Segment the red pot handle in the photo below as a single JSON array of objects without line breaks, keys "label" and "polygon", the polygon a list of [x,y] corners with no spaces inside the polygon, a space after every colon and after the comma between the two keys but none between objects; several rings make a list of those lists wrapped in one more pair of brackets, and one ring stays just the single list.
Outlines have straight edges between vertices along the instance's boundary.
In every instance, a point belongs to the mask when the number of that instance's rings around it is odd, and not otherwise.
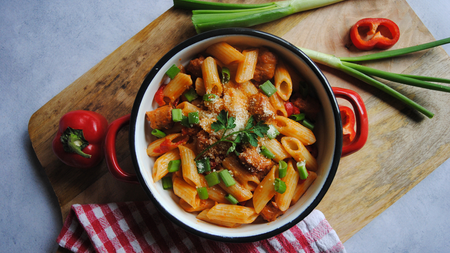
[{"label": "red pot handle", "polygon": [[124,182],[130,183],[134,183],[139,184],[139,182],[136,175],[127,172],[123,170],[118,163],[117,158],[116,151],[115,147],[117,134],[120,129],[129,123],[130,119],[130,114],[120,117],[111,123],[108,128],[105,139],[105,154],[107,166],[112,175],[117,179]]},{"label": "red pot handle", "polygon": [[356,132],[355,138],[350,144],[343,146],[342,151],[342,157],[349,155],[361,149],[365,144],[367,140],[369,127],[368,122],[368,117],[364,103],[362,99],[359,94],[354,91],[347,89],[337,87],[333,87],[332,89],[336,97],[344,99],[350,102],[352,105],[356,120],[357,127]]}]

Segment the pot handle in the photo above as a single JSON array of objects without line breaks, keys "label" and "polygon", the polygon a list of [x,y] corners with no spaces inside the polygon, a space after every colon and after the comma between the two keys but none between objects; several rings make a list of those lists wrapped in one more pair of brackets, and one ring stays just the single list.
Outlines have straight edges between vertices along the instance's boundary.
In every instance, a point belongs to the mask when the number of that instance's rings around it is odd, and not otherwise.
[{"label": "pot handle", "polygon": [[333,87],[332,90],[336,97],[344,99],[350,102],[352,106],[355,115],[357,128],[355,138],[350,144],[343,146],[342,151],[342,157],[349,155],[361,149],[365,144],[367,140],[369,127],[368,121],[368,117],[364,102],[363,101],[359,94],[354,91],[347,89],[337,87]]},{"label": "pot handle", "polygon": [[130,113],[117,119],[110,124],[107,131],[105,139],[105,154],[107,166],[112,175],[117,179],[124,182],[131,183],[139,184],[139,182],[136,175],[127,172],[123,170],[118,163],[117,158],[116,151],[115,147],[117,134],[120,129],[129,123],[130,119]]}]

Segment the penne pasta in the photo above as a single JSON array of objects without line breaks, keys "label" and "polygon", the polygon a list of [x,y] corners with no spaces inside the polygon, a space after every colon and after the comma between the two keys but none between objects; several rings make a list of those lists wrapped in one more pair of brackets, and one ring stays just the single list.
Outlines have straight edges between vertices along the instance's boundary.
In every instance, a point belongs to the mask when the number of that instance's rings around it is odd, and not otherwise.
[{"label": "penne pasta", "polygon": [[194,151],[190,148],[186,146],[182,145],[179,146],[179,147],[181,162],[182,171],[183,179],[190,185],[194,187],[201,186],[200,176],[199,175],[197,169],[196,164],[194,160],[195,159],[195,155]]},{"label": "penne pasta", "polygon": [[246,82],[241,83],[238,85],[238,89],[244,93],[247,97],[258,94],[259,92],[258,88],[250,81],[246,81]]},{"label": "penne pasta", "polygon": [[269,173],[265,176],[261,183],[259,184],[254,192],[253,199],[253,206],[256,212],[256,213],[260,213],[261,211],[271,199],[275,196],[276,192],[274,188],[274,183],[276,176],[278,168],[277,166],[273,166]]},{"label": "penne pasta", "polygon": [[178,146],[187,142],[188,138],[187,136],[182,136],[181,133],[173,133],[175,134],[170,134],[163,138],[158,139],[150,143],[147,148],[147,155],[150,156],[159,156],[171,150],[176,148]]},{"label": "penne pasta", "polygon": [[286,109],[284,105],[284,102],[278,94],[279,93],[274,93],[273,95],[269,97],[269,100],[271,104],[274,108],[276,112],[276,115],[287,117],[288,117],[288,114]]},{"label": "penne pasta", "polygon": [[220,96],[221,96],[223,91],[223,87],[218,73],[216,62],[213,57],[207,57],[203,62],[202,66],[201,66],[204,85],[205,87],[206,94],[214,94]]},{"label": "penne pasta", "polygon": [[275,201],[278,207],[281,211],[286,211],[289,207],[293,197],[297,185],[299,180],[299,175],[297,171],[294,167],[293,161],[289,159],[288,164],[288,166],[286,176],[281,179],[286,185],[286,190],[283,194],[277,193],[275,195]]},{"label": "penne pasta", "polygon": [[310,145],[316,142],[316,139],[314,133],[309,129],[297,122],[293,120],[286,117],[280,116],[276,116],[275,119],[270,122],[273,126],[274,125],[281,134],[291,137],[294,137],[301,141],[304,145]]},{"label": "penne pasta", "polygon": [[229,201],[225,198],[228,193],[220,187],[221,186],[216,185],[209,187],[206,180],[204,175],[200,174],[200,178],[201,186],[203,187],[207,187],[209,198],[210,199],[216,202],[221,203],[229,203]]},{"label": "penne pasta", "polygon": [[243,83],[252,79],[253,78],[257,62],[259,49],[253,49],[249,50],[244,50],[242,54],[243,54],[245,58],[244,59],[243,61],[239,63],[237,70],[235,79],[237,83]]},{"label": "penne pasta", "polygon": [[258,216],[254,208],[237,205],[223,204],[217,204],[209,210],[206,214],[209,219],[216,220],[220,220],[232,223],[236,223],[245,224],[252,223]]},{"label": "penne pasta", "polygon": [[187,212],[195,212],[202,211],[206,209],[209,209],[215,205],[215,203],[213,200],[209,199],[201,199],[199,205],[195,208],[193,207],[183,199],[180,199],[179,205]]},{"label": "penne pasta", "polygon": [[289,100],[289,99],[292,94],[292,81],[289,73],[283,61],[279,61],[276,67],[274,76],[275,86],[277,90],[277,94],[285,101]]},{"label": "penne pasta", "polygon": [[206,209],[199,213],[196,218],[213,224],[225,227],[233,228],[238,227],[242,224],[236,223],[234,223],[220,220],[216,220],[208,218],[207,214],[210,209]]},{"label": "penne pasta", "polygon": [[303,161],[305,161],[305,165],[308,170],[315,171],[318,169],[318,165],[316,160],[315,158],[309,151],[297,138],[291,137],[281,137],[281,142],[286,151],[298,162]]},{"label": "penne pasta", "polygon": [[261,145],[266,147],[275,157],[272,159],[277,162],[278,162],[287,158],[291,157],[291,155],[287,152],[283,146],[277,139],[261,138],[260,141]]},{"label": "penne pasta", "polygon": [[185,201],[193,208],[197,208],[200,204],[200,199],[197,192],[196,187],[193,186],[184,181],[182,178],[174,176],[173,178],[172,176],[174,194],[179,197]]},{"label": "penne pasta", "polygon": [[292,204],[295,204],[312,184],[315,180],[317,178],[317,174],[315,172],[309,171],[308,172],[308,177],[304,180],[299,180],[299,182],[295,190],[292,200]]},{"label": "penne pasta", "polygon": [[201,110],[201,109],[194,105],[189,102],[186,101],[181,103],[176,106],[177,109],[181,109],[183,113],[183,115],[187,116],[190,112],[200,112]]},{"label": "penne pasta", "polygon": [[165,101],[172,104],[193,84],[190,75],[185,74],[180,72],[171,80],[163,90],[164,101]]},{"label": "penne pasta", "polygon": [[203,79],[199,77],[199,78],[196,79],[194,85],[195,85],[195,89],[196,93],[200,96],[202,96],[206,94],[206,90]]},{"label": "penne pasta", "polygon": [[[234,185],[228,187],[221,181],[218,185],[225,191],[230,194],[234,196],[238,201],[239,202],[247,201],[253,197],[253,193],[249,190],[244,187],[237,181],[236,182]],[[228,200],[227,203],[229,203]]]},{"label": "penne pasta", "polygon": [[162,177],[166,176],[168,172],[168,165],[170,161],[175,160],[179,160],[180,158],[179,150],[178,149],[174,149],[170,151],[157,158],[155,162],[153,167],[152,172],[153,181],[155,182],[159,181]]},{"label": "penne pasta", "polygon": [[223,160],[222,165],[224,168],[230,170],[235,180],[237,180],[242,186],[248,190],[253,191],[254,191],[260,182],[260,181],[256,175],[251,173],[246,169],[243,166],[237,159],[237,157],[233,156],[228,156]]},{"label": "penne pasta", "polygon": [[210,46],[206,49],[206,53],[211,55],[213,56],[223,63],[227,65],[237,62],[240,62],[244,60],[244,55],[232,46],[225,42],[220,42]]},{"label": "penne pasta", "polygon": [[234,88],[230,88],[225,91],[224,96],[224,108],[228,111],[230,116],[234,117],[236,120],[235,122],[236,126],[233,131],[242,130],[247,122],[251,115],[248,111],[248,100],[246,96],[238,89]]}]

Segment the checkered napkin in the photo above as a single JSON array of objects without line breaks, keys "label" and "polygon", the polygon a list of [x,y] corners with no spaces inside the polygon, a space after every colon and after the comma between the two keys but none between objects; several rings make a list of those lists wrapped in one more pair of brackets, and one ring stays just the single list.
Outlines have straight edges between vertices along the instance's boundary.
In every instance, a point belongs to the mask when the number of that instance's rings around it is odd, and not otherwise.
[{"label": "checkered napkin", "polygon": [[315,210],[295,226],[281,234],[268,239],[252,243],[222,243],[198,237],[183,230],[175,225],[157,211],[152,203],[148,202],[128,202],[122,203],[74,205],[65,222],[61,232],[57,239],[59,245],[74,252],[256,252],[346,252],[344,247],[336,233],[319,210]]}]

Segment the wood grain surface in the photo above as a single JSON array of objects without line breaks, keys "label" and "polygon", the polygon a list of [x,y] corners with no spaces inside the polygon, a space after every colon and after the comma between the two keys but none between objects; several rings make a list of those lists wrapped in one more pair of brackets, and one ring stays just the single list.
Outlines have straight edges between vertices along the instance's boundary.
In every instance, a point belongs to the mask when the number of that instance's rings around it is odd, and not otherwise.
[{"label": "wood grain surface", "polygon": [[[435,113],[435,118],[429,119],[412,110],[375,88],[324,66],[320,66],[332,86],[349,88],[358,92],[365,102],[369,117],[369,137],[365,147],[356,153],[342,159],[335,179],[327,194],[317,208],[322,211],[343,242],[348,239],[412,188],[442,163],[450,157],[450,117],[449,94],[385,82]],[[110,122],[130,112],[137,92],[147,73],[162,56],[177,44],[194,35],[195,31],[190,21],[191,12],[172,8],[146,27],[82,76],[33,114],[29,122],[29,135],[36,154],[52,185],[61,207],[62,219],[66,217],[73,203],[102,203],[141,200],[146,200],[147,196],[140,186],[119,182],[110,175],[104,163],[97,168],[89,170],[80,170],[67,167],[54,156],[51,149],[51,143],[56,133],[59,119],[64,113],[78,109],[93,110],[104,115]],[[364,54],[350,44],[348,32],[353,23],[365,17],[379,17],[390,18],[399,25],[401,32],[400,40],[393,48],[398,48],[433,41],[434,38],[409,6],[405,0],[348,0],[331,6],[294,15],[253,28],[277,35],[298,46],[340,56],[354,56]],[[449,78],[450,59],[441,47],[403,57],[367,63],[366,65],[393,72],[425,75]],[[118,135],[117,146],[118,158],[123,167],[132,171],[126,128]],[[258,3],[266,1],[246,1]]]}]

